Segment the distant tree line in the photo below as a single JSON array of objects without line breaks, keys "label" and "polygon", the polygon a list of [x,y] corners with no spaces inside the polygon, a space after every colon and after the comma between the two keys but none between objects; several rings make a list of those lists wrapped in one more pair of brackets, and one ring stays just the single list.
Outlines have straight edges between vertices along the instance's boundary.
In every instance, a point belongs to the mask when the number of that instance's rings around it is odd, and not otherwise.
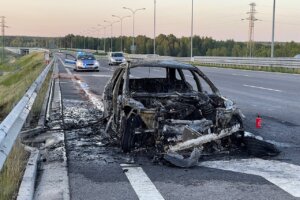
[{"label": "distant tree line", "polygon": [[[63,37],[38,37],[16,36],[6,36],[5,41],[5,46],[14,46],[52,48],[70,48],[87,49],[102,50],[111,51],[111,38],[101,38],[87,37],[70,34]],[[204,37],[194,36],[194,46],[193,51],[195,56],[217,56],[242,57],[247,56],[248,53],[247,42],[238,42],[233,40],[217,41],[210,37]],[[160,55],[170,56],[185,57],[190,56],[190,37],[177,37],[172,34],[168,35],[160,34],[156,39],[157,46],[156,53]],[[300,44],[293,42],[280,43],[276,43],[275,52],[276,57],[293,57],[298,54],[300,54]],[[135,37],[136,53],[141,54],[153,54],[153,39],[142,35]],[[270,52],[271,44],[264,42],[256,42],[255,45],[254,56],[259,57],[270,57]],[[129,53],[132,43],[132,37],[123,37],[123,51]],[[112,40],[113,48],[112,46],[113,51],[121,51],[121,37],[114,37]]]}]

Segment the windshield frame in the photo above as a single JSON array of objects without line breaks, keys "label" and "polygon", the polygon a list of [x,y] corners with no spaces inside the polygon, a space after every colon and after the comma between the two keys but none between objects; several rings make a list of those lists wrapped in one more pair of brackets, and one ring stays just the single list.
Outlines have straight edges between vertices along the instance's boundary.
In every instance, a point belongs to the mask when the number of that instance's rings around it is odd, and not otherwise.
[{"label": "windshield frame", "polygon": [[115,52],[117,53],[111,53],[111,57],[118,58],[124,58],[124,54],[120,52]]},{"label": "windshield frame", "polygon": [[95,56],[90,54],[85,54],[83,55],[79,55],[77,56],[77,60],[96,60]]}]

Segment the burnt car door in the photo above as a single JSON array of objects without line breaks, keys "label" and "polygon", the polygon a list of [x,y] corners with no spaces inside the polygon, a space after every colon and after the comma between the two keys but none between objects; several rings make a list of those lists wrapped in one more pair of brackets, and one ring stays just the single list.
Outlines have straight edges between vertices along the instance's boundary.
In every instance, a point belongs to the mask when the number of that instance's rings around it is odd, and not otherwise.
[{"label": "burnt car door", "polygon": [[117,68],[114,73],[112,77],[106,85],[103,93],[104,111],[104,117],[112,116],[113,112],[113,93],[114,89],[116,86],[118,80],[124,73],[125,68]]}]

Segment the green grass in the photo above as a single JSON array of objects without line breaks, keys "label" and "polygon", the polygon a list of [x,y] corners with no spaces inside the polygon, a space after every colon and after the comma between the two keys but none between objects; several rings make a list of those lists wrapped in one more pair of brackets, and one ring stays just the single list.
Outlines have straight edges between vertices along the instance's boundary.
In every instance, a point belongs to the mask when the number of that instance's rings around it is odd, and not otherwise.
[{"label": "green grass", "polygon": [[4,65],[15,63],[13,62],[17,59],[16,58],[20,57],[20,55],[12,53],[12,52],[5,50],[4,59],[2,62],[1,58],[2,60],[2,49],[0,49],[0,72],[1,70],[1,65],[2,65],[6,64]]},{"label": "green grass", "polygon": [[4,66],[2,65],[0,69],[7,74],[0,76],[0,121],[9,113],[15,104],[19,101],[26,91],[41,72],[44,68],[43,53],[34,53],[29,55],[22,57],[16,60],[14,64]]},{"label": "green grass", "polygon": [[300,74],[300,68],[295,68],[277,67],[259,66],[244,66],[226,65],[228,66],[222,65],[210,64],[204,63],[194,62],[190,64],[192,64],[196,66],[202,66],[213,67],[224,68],[237,69],[246,70],[257,71],[274,72],[284,73],[295,74]]},{"label": "green grass", "polygon": [[[0,121],[10,112],[13,107],[22,97],[33,82],[38,76],[44,68],[45,66],[42,53],[35,53],[20,58],[16,60],[13,64],[6,64],[0,66],[0,71],[6,72],[4,76],[0,76]],[[24,149],[20,141],[17,141],[4,166],[0,174],[0,200],[7,200],[16,199],[17,192],[25,169],[26,163],[28,159],[29,154]],[[31,113],[32,119],[36,119],[39,116],[45,94],[47,90],[48,84],[44,83],[41,89],[42,94],[38,94],[37,100],[34,105]],[[50,80],[50,75],[48,75],[47,80]]]},{"label": "green grass", "polygon": [[37,126],[38,121],[40,116],[41,111],[44,101],[48,88],[48,87],[50,83],[52,73],[51,72],[53,71],[49,71],[49,72],[38,94],[32,107],[32,109],[30,113],[31,118],[30,122],[30,126],[33,127]]},{"label": "green grass", "polygon": [[25,169],[26,163],[28,159],[29,153],[25,151],[20,142],[21,141],[17,141],[4,166],[1,172],[0,173],[0,200],[7,200],[16,199],[17,194],[20,183]]}]

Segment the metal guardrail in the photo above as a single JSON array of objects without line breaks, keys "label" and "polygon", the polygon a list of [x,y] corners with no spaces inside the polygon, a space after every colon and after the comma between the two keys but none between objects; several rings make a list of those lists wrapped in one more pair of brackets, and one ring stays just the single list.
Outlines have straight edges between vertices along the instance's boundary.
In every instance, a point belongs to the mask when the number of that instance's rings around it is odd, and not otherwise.
[{"label": "metal guardrail", "polygon": [[198,62],[204,64],[227,65],[249,66],[268,67],[277,67],[296,68],[300,68],[300,59],[292,58],[255,58],[235,57],[195,57],[195,62]]},{"label": "metal guardrail", "polygon": [[38,77],[27,91],[26,93],[18,103],[3,121],[0,125],[0,172],[4,164],[23,126],[35,100],[38,93],[50,69],[53,64],[54,60],[52,60],[49,64]]},{"label": "metal guardrail", "polygon": [[[300,59],[292,58],[258,58],[236,57],[217,57],[201,56],[198,56],[194,57],[194,62],[205,65],[206,64],[210,65],[225,66],[242,66],[273,67],[277,67],[296,68],[300,68]],[[141,55],[143,54],[137,55],[130,54],[129,53],[128,58],[133,59],[148,59],[169,60],[174,60],[182,62],[190,62],[192,58],[186,57],[175,57],[163,56],[145,55]]]}]

